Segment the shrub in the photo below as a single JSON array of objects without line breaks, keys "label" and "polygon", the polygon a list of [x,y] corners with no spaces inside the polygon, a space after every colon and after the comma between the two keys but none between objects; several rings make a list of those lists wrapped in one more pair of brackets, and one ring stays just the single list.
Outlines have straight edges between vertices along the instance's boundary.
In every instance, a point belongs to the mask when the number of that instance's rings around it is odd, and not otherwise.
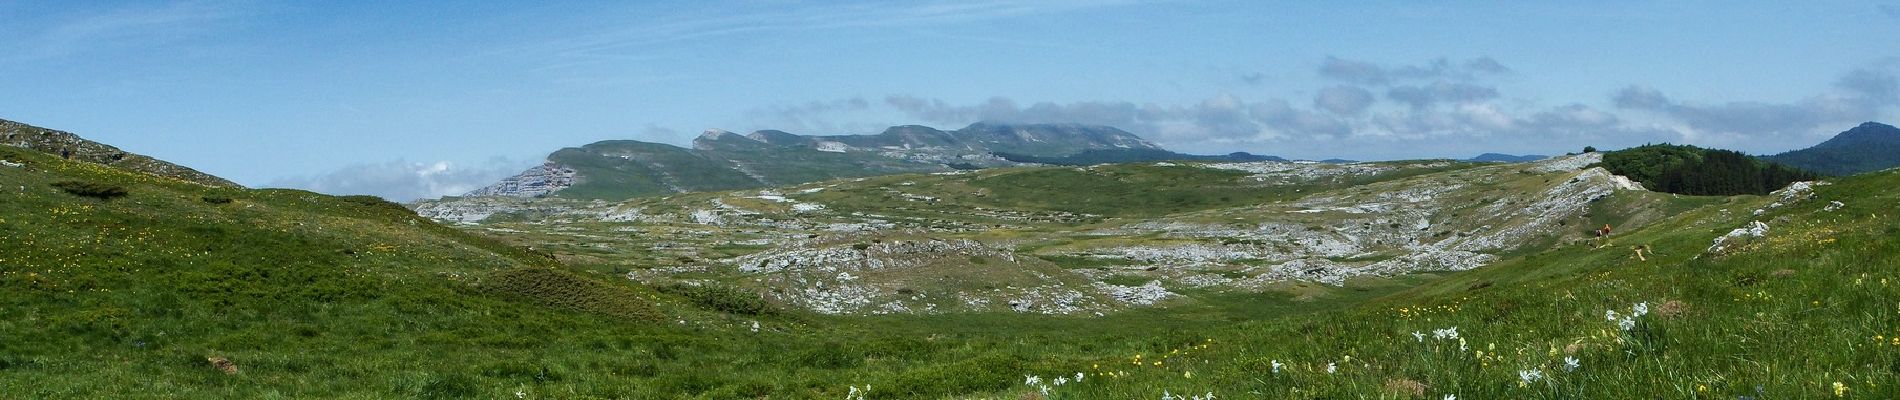
[{"label": "shrub", "polygon": [[689,285],[678,283],[656,287],[663,292],[682,296],[703,307],[728,313],[746,315],[766,315],[776,313],[776,309],[758,294],[750,291],[722,285],[712,284]]},{"label": "shrub", "polygon": [[130,193],[122,186],[109,184],[71,180],[54,182],[52,186],[74,195],[109,200],[125,196]]},{"label": "shrub", "polygon": [[224,196],[204,196],[200,199],[206,203],[213,204],[228,204],[234,201],[232,198]]}]

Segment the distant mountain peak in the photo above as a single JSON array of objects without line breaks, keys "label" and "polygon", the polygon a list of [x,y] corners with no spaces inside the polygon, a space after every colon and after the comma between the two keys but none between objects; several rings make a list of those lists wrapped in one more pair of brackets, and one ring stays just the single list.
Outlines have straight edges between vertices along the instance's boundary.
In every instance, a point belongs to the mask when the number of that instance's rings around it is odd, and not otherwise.
[{"label": "distant mountain peak", "polygon": [[1837,175],[1849,175],[1886,169],[1900,166],[1900,128],[1877,122],[1865,122],[1812,147],[1763,157],[1769,160],[1824,174]]},{"label": "distant mountain peak", "polygon": [[739,136],[735,133],[720,129],[708,129],[704,131],[694,140],[717,140],[722,139],[728,136]]},{"label": "distant mountain peak", "polygon": [[1900,128],[1877,122],[1865,122],[1853,128],[1843,132],[1817,146],[1846,146],[1853,145],[1857,142],[1871,140],[1900,140]]}]

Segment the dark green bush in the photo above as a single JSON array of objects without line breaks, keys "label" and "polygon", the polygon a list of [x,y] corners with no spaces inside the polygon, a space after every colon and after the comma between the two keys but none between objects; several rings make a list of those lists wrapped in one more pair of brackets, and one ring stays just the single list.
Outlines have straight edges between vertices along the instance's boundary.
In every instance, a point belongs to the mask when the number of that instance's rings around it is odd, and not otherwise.
[{"label": "dark green bush", "polygon": [[206,203],[213,204],[228,204],[234,201],[232,198],[224,196],[207,195],[200,198]]},{"label": "dark green bush", "polygon": [[685,297],[705,308],[734,314],[749,315],[762,315],[775,314],[777,310],[757,293],[733,287],[715,284],[707,284],[691,285],[679,283],[655,287],[660,291]]},{"label": "dark green bush", "polygon": [[89,182],[73,180],[54,182],[51,185],[73,195],[109,200],[125,196],[130,193],[122,186],[93,182]]}]

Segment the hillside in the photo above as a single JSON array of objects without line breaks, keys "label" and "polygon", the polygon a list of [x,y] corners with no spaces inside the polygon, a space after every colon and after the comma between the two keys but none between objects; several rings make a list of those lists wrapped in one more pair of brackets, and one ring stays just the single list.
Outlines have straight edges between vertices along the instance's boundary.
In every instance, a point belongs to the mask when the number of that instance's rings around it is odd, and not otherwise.
[{"label": "hillside", "polygon": [[12,121],[0,120],[0,144],[30,149],[64,157],[73,160],[105,165],[217,187],[240,187],[236,183],[186,167],[143,155],[123,151],[115,147],[84,139],[72,133],[42,128]]},{"label": "hillside", "polygon": [[[671,308],[654,301],[671,298],[637,286],[568,271],[547,257],[436,225],[397,205],[371,197],[335,197],[294,190],[251,190],[203,185],[76,161],[20,148],[0,147],[0,233],[0,337],[12,338],[0,344],[0,394],[26,398],[328,397],[350,393],[363,397],[467,396],[493,389],[472,386],[468,377],[486,373],[530,375],[550,373],[534,361],[558,345],[524,340],[549,326],[561,326],[576,339],[605,329],[656,332]],[[209,359],[234,361],[236,373],[226,376]]]},{"label": "hillside", "polygon": [[1808,148],[1762,157],[1768,160],[1828,175],[1849,175],[1892,168],[1900,165],[1900,128],[1874,122],[1868,122],[1843,132],[1824,142]]},{"label": "hillside", "polygon": [[1091,150],[1160,148],[1130,133],[1109,127],[1066,124],[1017,125],[978,123],[951,132],[920,126],[896,126],[874,135],[805,136],[770,130],[743,135],[711,129],[693,141],[692,148],[627,140],[605,141],[557,151],[549,156],[548,163],[467,195],[474,196],[554,197],[615,200],[675,193],[769,187],[843,178],[1001,166],[1018,164],[991,154],[998,151],[1041,157],[1067,156]]}]

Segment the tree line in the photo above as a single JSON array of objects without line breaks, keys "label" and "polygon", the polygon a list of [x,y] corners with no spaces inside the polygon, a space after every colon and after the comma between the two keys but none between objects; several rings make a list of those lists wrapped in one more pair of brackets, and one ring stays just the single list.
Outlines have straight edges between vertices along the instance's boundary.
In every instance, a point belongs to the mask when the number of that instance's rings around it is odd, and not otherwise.
[{"label": "tree line", "polygon": [[1760,160],[1736,151],[1702,148],[1685,145],[1665,144],[1647,145],[1605,153],[1600,165],[1610,172],[1636,180],[1652,191],[1693,195],[1715,195],[1766,194],[1793,182],[1819,179],[1818,174],[1780,164]]}]

